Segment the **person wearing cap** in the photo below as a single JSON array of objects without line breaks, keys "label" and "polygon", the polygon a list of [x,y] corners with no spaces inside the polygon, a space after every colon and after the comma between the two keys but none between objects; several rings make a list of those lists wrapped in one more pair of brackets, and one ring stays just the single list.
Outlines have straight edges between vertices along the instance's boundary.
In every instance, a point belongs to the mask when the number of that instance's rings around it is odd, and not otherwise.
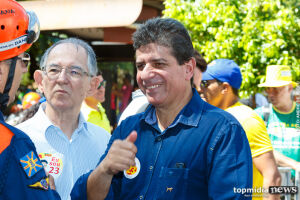
[{"label": "person wearing cap", "polygon": [[103,78],[102,73],[101,71],[98,71],[97,76],[100,81],[99,85],[98,85],[96,93],[91,96],[86,97],[82,104],[81,109],[81,111],[83,115],[86,120],[87,121],[101,127],[107,131],[109,133],[111,133],[111,128],[110,123],[106,114],[105,109],[102,105],[102,104],[105,100],[105,92],[106,82]]},{"label": "person wearing cap", "polygon": [[[280,174],[277,168],[270,139],[263,121],[250,107],[246,106],[239,102],[238,91],[242,82],[242,75],[239,67],[233,60],[225,59],[218,59],[211,62],[208,66],[207,70],[203,73],[201,87],[201,96],[205,101],[230,113],[241,123],[246,133],[250,146],[252,155],[253,167],[253,188],[260,189],[264,188],[268,189],[271,186],[279,186],[281,182]],[[263,199],[264,194],[258,190],[253,192],[253,199]],[[279,196],[270,195],[268,199],[279,199]]]},{"label": "person wearing cap", "polygon": [[105,153],[100,160],[99,165],[92,171],[80,177],[77,181],[71,193],[72,200],[115,199],[186,199],[190,200],[207,199],[251,199],[250,195],[240,192],[234,192],[234,188],[247,188],[252,186],[252,164],[250,147],[243,129],[236,119],[228,113],[203,101],[191,83],[196,63],[193,55],[194,49],[189,35],[182,23],[170,18],[155,18],[149,20],[139,27],[133,35],[133,45],[136,52],[137,82],[139,87],[146,96],[150,104],[146,111],[126,118],[115,130]]},{"label": "person wearing cap", "polygon": [[278,165],[284,167],[290,167],[293,169],[292,176],[296,175],[294,170],[300,171],[300,122],[299,118],[300,108],[299,104],[292,100],[291,93],[292,95],[293,87],[297,87],[297,83],[292,80],[291,68],[289,66],[281,65],[272,65],[267,67],[266,80],[264,83],[257,85],[260,87],[264,87],[269,99],[270,103],[269,107],[260,107],[255,110],[266,122],[267,130],[274,148],[274,154]]},{"label": "person wearing cap", "polygon": [[14,101],[15,95],[21,80],[22,74],[27,72],[30,59],[29,54],[25,52],[39,36],[39,23],[37,17],[34,12],[28,12],[19,4],[15,1],[9,0],[0,0],[0,8],[1,12],[0,19],[0,111],[0,199],[10,200],[21,199],[35,199],[46,200],[60,199],[58,193],[54,191],[55,187],[52,180],[46,174],[40,161],[34,145],[27,135],[23,132],[7,124],[4,120],[2,112],[7,108],[7,105]]},{"label": "person wearing cap", "polygon": [[79,176],[96,167],[99,159],[104,152],[110,138],[110,134],[102,128],[86,121],[80,111],[82,103],[85,98],[94,94],[99,84],[99,80],[96,76],[97,72],[97,65],[96,56],[91,46],[83,40],[76,38],[69,38],[58,41],[48,48],[41,58],[40,63],[40,70],[34,71],[34,78],[40,91],[44,94],[46,101],[39,106],[39,111],[31,118],[16,126],[28,134],[34,143],[41,160],[47,161],[46,171],[54,177],[57,192],[58,192],[63,200],[70,200],[70,193],[74,183]]}]

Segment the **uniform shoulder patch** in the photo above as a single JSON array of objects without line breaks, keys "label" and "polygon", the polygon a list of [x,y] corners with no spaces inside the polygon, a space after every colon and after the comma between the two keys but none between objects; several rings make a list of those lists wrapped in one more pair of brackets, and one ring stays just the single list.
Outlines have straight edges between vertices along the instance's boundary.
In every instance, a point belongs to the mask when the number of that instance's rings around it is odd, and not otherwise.
[{"label": "uniform shoulder patch", "polygon": [[33,151],[32,151],[28,153],[20,159],[20,162],[26,174],[29,178],[35,174],[43,168],[43,166],[37,157],[34,153]]}]

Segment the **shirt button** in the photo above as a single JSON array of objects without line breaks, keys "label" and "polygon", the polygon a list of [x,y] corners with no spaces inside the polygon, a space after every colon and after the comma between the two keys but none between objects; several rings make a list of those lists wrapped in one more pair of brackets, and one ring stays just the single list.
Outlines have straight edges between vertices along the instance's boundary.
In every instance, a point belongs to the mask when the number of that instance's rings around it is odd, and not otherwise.
[{"label": "shirt button", "polygon": [[143,199],[143,195],[142,194],[139,198],[139,199]]},{"label": "shirt button", "polygon": [[153,168],[153,166],[150,166],[149,168],[150,172]]},{"label": "shirt button", "polygon": [[161,141],[161,137],[159,137],[158,136],[157,141]]}]

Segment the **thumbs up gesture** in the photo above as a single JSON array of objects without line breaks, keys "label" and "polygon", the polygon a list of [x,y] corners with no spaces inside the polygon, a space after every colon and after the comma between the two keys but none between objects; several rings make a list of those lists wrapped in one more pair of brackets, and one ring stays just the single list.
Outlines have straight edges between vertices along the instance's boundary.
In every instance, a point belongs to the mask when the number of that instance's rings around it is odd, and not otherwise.
[{"label": "thumbs up gesture", "polygon": [[126,170],[130,168],[130,166],[135,166],[135,156],[137,152],[137,148],[134,143],[136,141],[137,137],[137,133],[136,131],[132,131],[127,137],[125,140],[115,140],[111,146],[106,156],[103,160],[101,164],[102,165],[104,170],[107,174],[112,175],[117,174],[118,172]]}]

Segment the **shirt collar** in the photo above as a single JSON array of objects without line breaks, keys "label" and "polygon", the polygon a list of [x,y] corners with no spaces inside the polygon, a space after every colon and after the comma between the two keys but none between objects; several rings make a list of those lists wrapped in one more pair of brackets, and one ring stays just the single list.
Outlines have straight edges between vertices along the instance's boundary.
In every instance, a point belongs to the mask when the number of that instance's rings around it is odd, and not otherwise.
[{"label": "shirt collar", "polygon": [[84,117],[82,113],[80,111],[78,123],[78,128],[77,129],[79,130],[83,128],[87,129],[87,122]]},{"label": "shirt collar", "polygon": [[[34,117],[35,117],[34,121],[36,121],[40,128],[43,133],[45,133],[47,129],[51,126],[55,126],[53,124],[46,115],[45,112],[46,103],[42,103],[40,106],[38,111]],[[83,128],[87,129],[87,123],[83,116],[81,112],[80,111],[79,118],[78,127],[75,131]]]},{"label": "shirt collar", "polygon": [[[193,95],[191,99],[187,105],[182,109],[173,122],[168,128],[171,128],[175,126],[179,123],[189,126],[194,126],[194,127],[198,126],[198,124],[201,118],[203,110],[204,102],[199,95],[195,88],[193,88]],[[153,126],[158,123],[157,122],[155,106],[151,105],[146,110],[141,119],[142,120],[143,120],[148,124],[152,126]]]},{"label": "shirt collar", "polygon": [[46,104],[45,102],[41,104],[36,114],[33,118],[33,120],[39,124],[39,127],[42,133],[45,133],[48,128],[48,127],[53,126],[52,122],[50,121],[46,115],[44,109],[45,111]]}]

